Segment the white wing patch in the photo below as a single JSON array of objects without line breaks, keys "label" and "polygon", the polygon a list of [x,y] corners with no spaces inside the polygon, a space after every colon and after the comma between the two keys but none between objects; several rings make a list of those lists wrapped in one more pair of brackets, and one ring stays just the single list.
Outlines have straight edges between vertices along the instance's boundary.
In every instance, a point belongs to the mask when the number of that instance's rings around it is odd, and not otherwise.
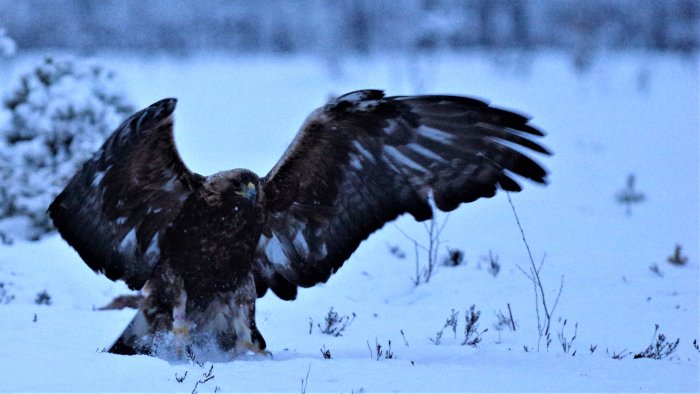
[{"label": "white wing patch", "polygon": [[388,125],[383,129],[384,133],[389,136],[393,136],[397,131],[401,132],[399,131],[405,130],[401,127],[399,127],[398,122],[394,119],[389,119],[391,120],[387,120]]},{"label": "white wing patch", "polygon": [[442,157],[430,150],[424,147],[417,143],[413,143],[406,145],[407,148],[420,155],[427,158],[437,162],[446,163],[447,161]]},{"label": "white wing patch", "polygon": [[306,240],[302,233],[303,225],[302,229],[298,229],[292,242],[294,246],[297,253],[302,256],[307,257],[309,254],[309,248]]},{"label": "white wing patch", "polygon": [[357,141],[353,141],[353,145],[357,152],[365,158],[369,160],[370,162],[374,163],[376,162],[375,158],[372,154],[372,153],[367,150],[362,144]]},{"label": "white wing patch", "polygon": [[91,185],[94,187],[99,187],[100,184],[105,175],[105,171],[100,171],[96,173],[93,180],[93,181]]},{"label": "white wing patch", "polygon": [[418,134],[424,137],[445,145],[451,145],[454,141],[455,137],[448,133],[434,128],[422,125],[416,130]]},{"label": "white wing patch", "polygon": [[154,208],[149,206],[146,212],[146,214],[156,214],[162,211],[162,208]]},{"label": "white wing patch", "polygon": [[326,257],[328,253],[326,244],[324,241],[321,245],[320,255],[316,257],[319,261],[320,260]]},{"label": "white wing patch", "polygon": [[384,146],[383,150],[387,156],[406,167],[408,167],[423,173],[427,172],[427,169],[414,161],[401,152],[393,146]]},{"label": "white wing patch", "polygon": [[158,242],[159,238],[159,232],[156,232],[152,238],[145,252],[144,257],[147,262],[151,263],[156,261],[160,255],[160,251]]},{"label": "white wing patch", "polygon": [[350,164],[354,169],[358,170],[358,171],[363,169],[363,165],[361,159],[358,155],[354,154],[350,154]]},{"label": "white wing patch", "polygon": [[136,229],[132,228],[125,236],[122,240],[119,245],[119,252],[126,254],[133,254],[136,249],[137,244],[136,235]]},{"label": "white wing patch", "polygon": [[281,243],[275,234],[273,232],[273,237],[269,239],[265,237],[261,237],[261,241],[266,241],[264,249],[266,255],[269,261],[275,265],[286,265],[287,259],[285,254]]},{"label": "white wing patch", "polygon": [[[111,170],[113,164],[109,164],[103,171],[96,171],[95,175],[92,182],[91,186],[95,187],[99,187],[100,184],[106,173],[107,172]],[[102,153],[102,150],[101,148],[99,155],[103,154]]]},{"label": "white wing patch", "polygon": [[163,185],[162,190],[169,192],[176,190],[176,187],[179,186],[178,178],[176,177],[172,177]]}]

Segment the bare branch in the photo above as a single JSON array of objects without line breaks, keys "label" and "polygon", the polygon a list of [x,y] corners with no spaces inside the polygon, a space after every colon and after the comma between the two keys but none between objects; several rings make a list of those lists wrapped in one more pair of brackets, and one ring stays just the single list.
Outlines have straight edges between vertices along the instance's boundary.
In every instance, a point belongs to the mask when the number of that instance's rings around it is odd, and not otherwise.
[{"label": "bare branch", "polygon": [[[551,342],[551,334],[550,330],[553,313],[557,305],[563,290],[563,274],[558,293],[551,311],[546,301],[546,296],[540,275],[546,256],[545,253],[538,267],[535,263],[534,259],[516,210],[511,198],[510,193],[506,192],[507,198],[512,210],[524,244],[526,248],[531,265],[529,276],[522,267],[516,265],[533,284],[535,292],[536,304],[536,311],[537,315],[539,336],[538,341],[538,352],[539,350],[542,337],[547,338],[547,348]],[[544,311],[544,322],[542,321],[539,310],[540,303]]]},{"label": "bare branch", "polygon": [[301,380],[301,394],[305,394],[306,392],[310,372],[311,364],[309,364],[306,375],[306,376],[305,380],[303,377]]},{"label": "bare branch", "polygon": [[512,313],[510,304],[508,303],[507,302],[508,312],[509,310],[510,321],[512,325],[512,328],[515,333],[516,329],[516,328]]}]

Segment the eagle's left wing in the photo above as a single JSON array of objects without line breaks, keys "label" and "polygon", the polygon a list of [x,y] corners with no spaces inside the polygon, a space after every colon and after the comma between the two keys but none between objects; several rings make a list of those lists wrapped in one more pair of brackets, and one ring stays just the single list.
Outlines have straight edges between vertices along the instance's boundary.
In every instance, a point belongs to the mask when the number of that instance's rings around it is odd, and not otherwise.
[{"label": "eagle's left wing", "polygon": [[93,270],[104,273],[109,279],[125,281],[131,288],[140,289],[148,279],[160,256],[160,242],[167,227],[179,213],[184,202],[203,181],[203,177],[188,170],[177,152],[173,138],[173,113],[176,103],[176,99],[165,99],[153,104],[147,108],[134,114],[121,124],[92,158],[87,160],[49,207],[49,214],[62,236],[80,255]]},{"label": "eagle's left wing", "polygon": [[525,149],[544,154],[550,153],[530,138],[544,135],[528,123],[528,119],[515,113],[491,107],[479,100],[453,96],[385,97],[380,90],[363,90],[341,96],[311,114],[283,157],[263,180],[262,197],[267,216],[266,227],[259,243],[254,268],[259,295],[270,287],[281,299],[295,298],[297,286],[308,287],[328,279],[370,234],[403,213],[409,213],[418,221],[432,218],[432,211],[428,200],[431,196],[438,208],[446,212],[455,209],[460,203],[493,196],[498,188],[518,192],[521,186],[512,178],[516,175],[544,184],[547,171],[520,151]]}]

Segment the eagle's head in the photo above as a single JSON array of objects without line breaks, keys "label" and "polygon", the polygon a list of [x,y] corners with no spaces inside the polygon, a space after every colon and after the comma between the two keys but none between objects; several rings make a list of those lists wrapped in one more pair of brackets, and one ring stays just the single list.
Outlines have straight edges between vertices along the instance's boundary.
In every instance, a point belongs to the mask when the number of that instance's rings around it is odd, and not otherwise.
[{"label": "eagle's head", "polygon": [[235,169],[218,173],[208,176],[203,185],[203,195],[206,202],[211,206],[227,206],[231,207],[243,205],[258,205],[258,190],[260,182],[259,177],[254,173],[245,169]]}]

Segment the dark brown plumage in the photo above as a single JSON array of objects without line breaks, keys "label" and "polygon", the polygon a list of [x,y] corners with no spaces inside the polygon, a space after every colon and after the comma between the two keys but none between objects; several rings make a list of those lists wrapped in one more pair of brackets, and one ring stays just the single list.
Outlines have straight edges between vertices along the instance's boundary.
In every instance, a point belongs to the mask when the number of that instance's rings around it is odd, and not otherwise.
[{"label": "dark brown plumage", "polygon": [[546,171],[519,150],[550,154],[532,138],[543,135],[524,117],[469,98],[453,96],[408,96],[386,97],[379,90],[361,90],[341,96],[311,114],[277,165],[263,179],[248,170],[238,169],[203,177],[188,170],[178,155],[173,138],[174,98],[158,102],[128,118],[73,178],[48,209],[58,231],[92,269],[147,293],[135,318],[110,351],[125,354],[154,354],[165,358],[181,357],[186,348],[211,358],[217,354],[234,355],[251,350],[263,354],[266,344],[255,326],[255,300],[269,289],[284,300],[295,299],[298,286],[309,287],[327,280],[370,234],[405,212],[420,221],[432,218],[431,197],[436,207],[449,212],[461,203],[495,195],[496,190],[521,191],[514,175],[545,184]]}]

